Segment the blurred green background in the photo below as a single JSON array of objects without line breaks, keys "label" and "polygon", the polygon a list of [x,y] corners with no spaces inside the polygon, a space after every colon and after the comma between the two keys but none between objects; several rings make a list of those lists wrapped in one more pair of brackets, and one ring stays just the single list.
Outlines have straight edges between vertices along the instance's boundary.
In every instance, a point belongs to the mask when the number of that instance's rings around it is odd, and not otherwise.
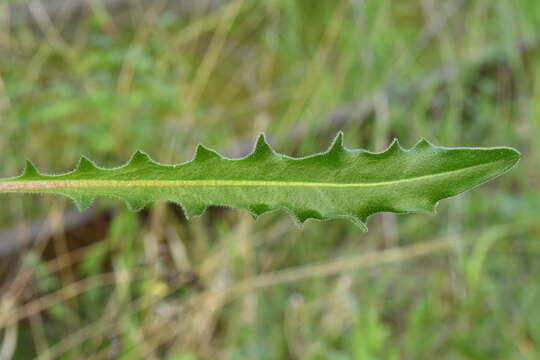
[{"label": "blurred green background", "polygon": [[232,157],[248,153],[258,132],[265,132],[275,150],[297,157],[324,150],[339,129],[344,131],[347,147],[383,150],[395,136],[408,148],[422,137],[444,146],[512,146],[524,153],[521,163],[508,174],[475,190],[441,203],[435,216],[378,214],[370,218],[368,234],[346,220],[309,221],[300,229],[282,210],[254,219],[240,210],[215,208],[188,222],[177,207],[159,203],[136,215],[116,200],[100,199],[87,214],[74,213],[72,204],[61,197],[6,195],[0,199],[0,240],[7,249],[0,257],[0,359],[360,359],[540,359],[540,21],[539,0],[276,0],[258,1],[166,2],[92,1],[75,15],[46,7],[59,1],[23,1],[0,2],[0,178],[18,175],[29,158],[44,172],[55,173],[73,169],[82,153],[106,168],[123,164],[136,149],[143,149],[160,162],[177,163],[191,159],[199,141]]}]

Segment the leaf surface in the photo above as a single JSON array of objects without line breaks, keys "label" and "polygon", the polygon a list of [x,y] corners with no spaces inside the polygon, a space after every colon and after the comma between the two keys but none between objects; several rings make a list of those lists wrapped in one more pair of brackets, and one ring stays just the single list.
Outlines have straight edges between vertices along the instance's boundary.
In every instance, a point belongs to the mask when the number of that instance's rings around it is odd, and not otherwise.
[{"label": "leaf surface", "polygon": [[154,162],[147,154],[137,151],[125,166],[112,169],[102,169],[83,156],[76,169],[63,175],[47,175],[40,173],[29,160],[23,174],[15,178],[0,180],[0,192],[42,193],[59,194],[72,198],[81,210],[87,208],[97,196],[107,196],[123,199],[131,210],[138,210],[157,199],[181,204],[187,217],[199,215],[210,205],[220,205],[244,209],[256,216],[275,209],[286,209],[301,223],[310,218],[321,219],[346,217],[363,226],[370,215],[380,211],[400,213],[432,211],[439,200],[459,194],[506,172],[518,162],[521,153],[508,147],[488,148],[448,148],[436,146],[423,139],[410,149],[403,149],[396,140],[382,153],[347,149],[343,144],[343,134],[339,133],[327,151],[303,158],[294,158],[273,152],[263,135],[259,136],[252,153],[241,159],[228,159],[202,145],[197,147],[193,160],[176,165],[165,165]]}]

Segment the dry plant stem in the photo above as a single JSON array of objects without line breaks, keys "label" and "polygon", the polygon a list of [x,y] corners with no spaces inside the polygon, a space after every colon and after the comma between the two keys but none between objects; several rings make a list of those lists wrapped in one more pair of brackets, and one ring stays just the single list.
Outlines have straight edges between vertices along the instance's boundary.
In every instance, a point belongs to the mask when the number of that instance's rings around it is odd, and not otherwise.
[{"label": "dry plant stem", "polygon": [[0,314],[0,328],[11,325],[40,312],[45,310],[52,305],[59,303],[80,295],[85,292],[99,280],[99,286],[106,286],[118,284],[118,279],[116,279],[116,274],[113,272],[98,275],[71,283],[54,292],[40,297],[20,307],[15,311],[12,310],[8,313]]},{"label": "dry plant stem", "polygon": [[[225,289],[205,291],[196,295],[193,301],[199,304],[204,299],[215,298],[214,303],[224,305],[252,292],[274,286],[310,279],[331,276],[344,272],[392,264],[396,264],[439,253],[453,252],[453,239],[444,238],[419,244],[404,246],[352,256],[340,258],[332,261],[259,275],[242,281]],[[108,322],[104,320],[99,320],[84,327],[49,348],[39,359],[50,357],[56,358],[91,337],[97,332],[102,333],[109,330],[114,334],[116,330],[111,330],[117,325],[114,321]],[[493,227],[490,231],[499,239],[527,231],[528,226],[536,224],[535,220]],[[144,297],[135,301],[126,311],[130,313],[135,313],[148,308],[155,304],[159,299],[149,302]],[[8,326],[25,318],[24,316],[18,316],[3,325]],[[169,294],[174,292],[186,284],[181,283],[176,286],[169,287]],[[464,238],[477,239],[478,233],[465,233]],[[34,311],[23,310],[24,315]],[[473,242],[467,242],[464,246],[470,246]],[[36,307],[32,303],[26,306]]]},{"label": "dry plant stem", "polygon": [[3,339],[0,350],[0,359],[12,359],[16,349],[18,334],[18,323],[14,323],[4,329]]}]

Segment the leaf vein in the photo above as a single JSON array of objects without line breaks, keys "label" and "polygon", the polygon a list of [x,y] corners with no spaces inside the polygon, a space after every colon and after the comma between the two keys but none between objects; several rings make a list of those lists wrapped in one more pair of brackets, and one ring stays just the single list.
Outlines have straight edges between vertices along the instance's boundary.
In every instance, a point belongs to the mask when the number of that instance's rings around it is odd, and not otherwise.
[{"label": "leaf vein", "polygon": [[56,188],[78,188],[131,187],[305,187],[328,188],[362,188],[388,186],[427,180],[433,178],[452,175],[473,169],[487,166],[491,163],[484,163],[468,167],[432,174],[390,181],[386,181],[366,183],[341,183],[319,182],[283,181],[253,180],[52,180],[0,182],[0,191],[5,190],[9,191],[26,190],[53,189]]}]

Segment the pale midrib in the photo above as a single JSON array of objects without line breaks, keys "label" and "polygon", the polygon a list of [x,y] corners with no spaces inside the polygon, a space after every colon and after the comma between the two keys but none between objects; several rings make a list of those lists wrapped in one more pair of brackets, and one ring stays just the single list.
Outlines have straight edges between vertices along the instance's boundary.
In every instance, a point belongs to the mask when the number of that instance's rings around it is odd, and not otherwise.
[{"label": "pale midrib", "polygon": [[344,183],[281,181],[247,180],[52,180],[0,182],[0,191],[18,191],[62,188],[99,188],[122,187],[307,187],[330,188],[363,188],[388,186],[426,180],[438,177],[447,176],[477,168],[494,164],[490,162],[459,169],[433,174],[391,181],[387,181],[370,183]]}]

